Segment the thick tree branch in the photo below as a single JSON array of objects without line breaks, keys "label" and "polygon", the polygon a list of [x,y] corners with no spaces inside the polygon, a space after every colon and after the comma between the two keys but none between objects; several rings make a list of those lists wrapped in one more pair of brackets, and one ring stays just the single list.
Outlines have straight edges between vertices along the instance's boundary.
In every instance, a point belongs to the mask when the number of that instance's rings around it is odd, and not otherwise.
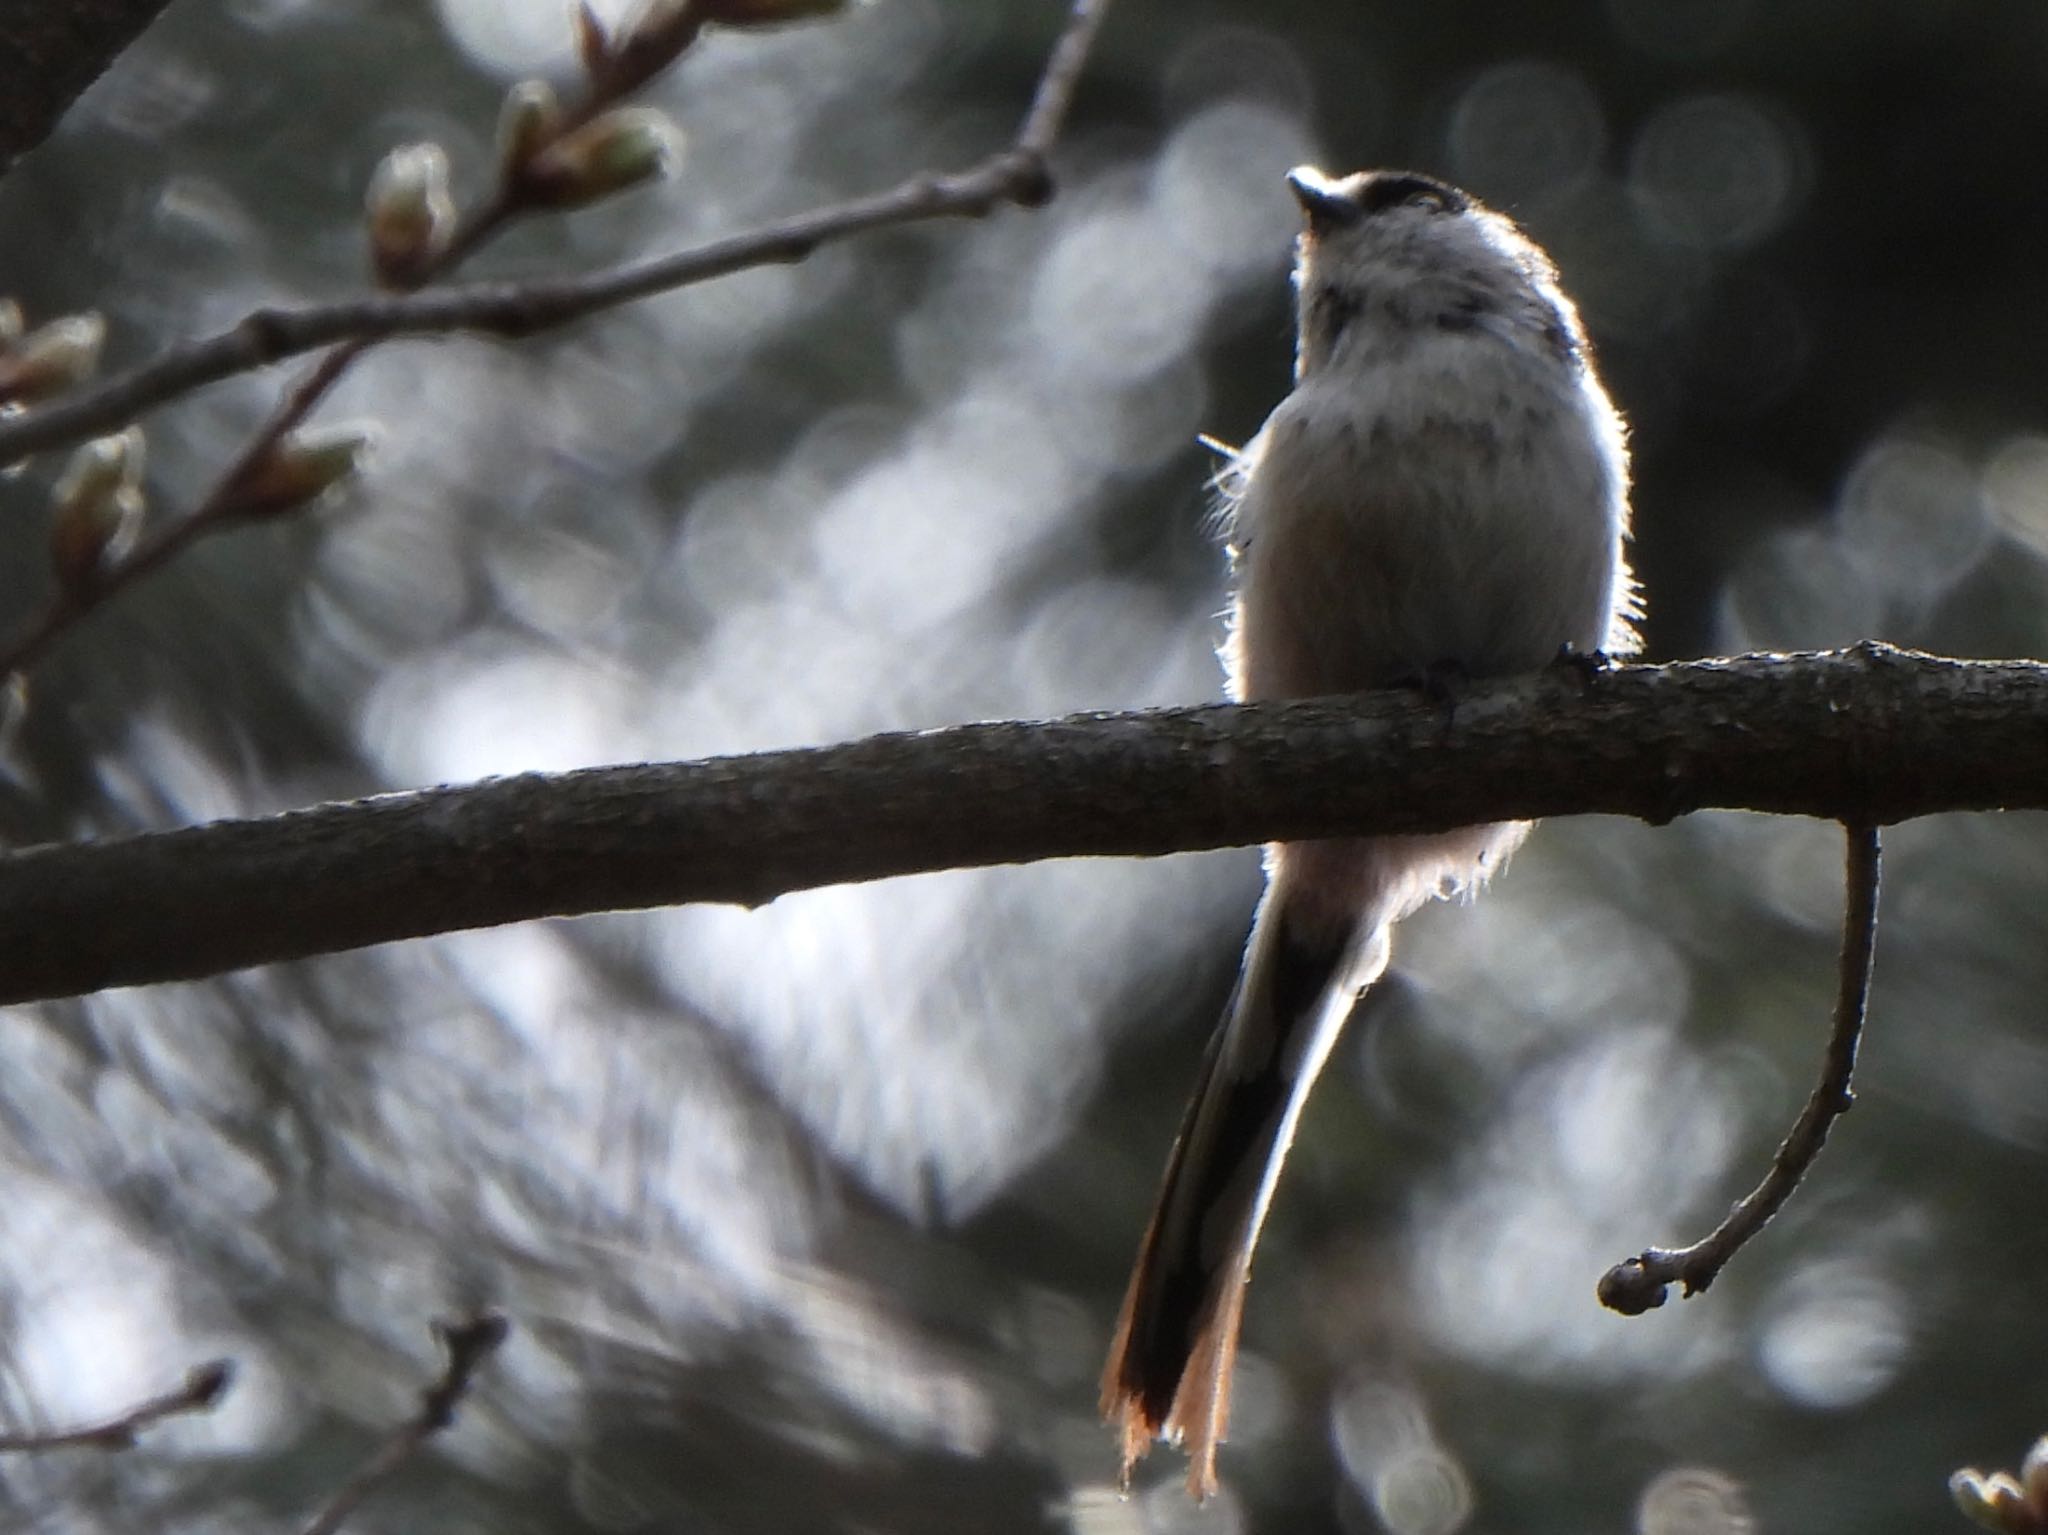
[{"label": "thick tree branch", "polygon": [[374,295],[329,304],[261,308],[214,336],[175,346],[150,362],[0,423],[0,464],[118,429],[145,411],[198,388],[336,343],[473,331],[520,338],[636,300],[759,266],[797,262],[825,245],[876,229],[944,218],[985,215],[1003,203],[1032,206],[1046,202],[1053,188],[1046,158],[1067,113],[1107,0],[1076,0],[1016,141],[971,166],[949,174],[919,173],[884,191],[834,203],[679,251],[563,279],[473,283],[399,295]]},{"label": "thick tree branch", "polygon": [[72,102],[153,22],[169,0],[18,0],[0,6],[0,173],[47,137]]},{"label": "thick tree branch", "polygon": [[972,725],[757,756],[528,775],[90,844],[41,846],[0,857],[0,1003],[208,975],[233,968],[526,919],[695,902],[762,903],[790,890],[922,871],[1075,856],[1145,856],[1287,838],[1429,830],[1505,818],[1611,812],[1660,823],[1703,807],[1744,808],[1878,825],[1941,811],[2048,808],[2048,663],[1952,661],[1872,644],[1841,652],[1620,668],[1588,676],[1575,667],[1469,690],[1448,723],[1440,706],[1400,694]]}]

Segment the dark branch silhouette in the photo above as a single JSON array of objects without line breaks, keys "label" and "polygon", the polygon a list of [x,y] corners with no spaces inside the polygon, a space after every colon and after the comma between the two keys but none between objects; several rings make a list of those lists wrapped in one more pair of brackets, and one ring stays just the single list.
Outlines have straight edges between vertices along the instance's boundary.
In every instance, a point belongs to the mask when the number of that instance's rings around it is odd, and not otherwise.
[{"label": "dark branch silhouette", "polygon": [[72,1448],[123,1450],[133,1447],[141,1431],[170,1416],[212,1409],[233,1382],[233,1364],[227,1360],[215,1360],[193,1368],[178,1389],[149,1399],[109,1419],[84,1427],[35,1433],[0,1434],[0,1452],[30,1453]]},{"label": "dark branch silhouette", "polygon": [[1651,1248],[1612,1267],[1596,1288],[1602,1304],[1626,1315],[1638,1315],[1665,1304],[1671,1283],[1678,1283],[1686,1297],[1705,1291],[1742,1246],[1758,1234],[1797,1189],[1823,1148],[1834,1122],[1853,1105],[1852,1079],[1866,1011],[1876,932],[1880,868],[1880,838],[1874,824],[1845,825],[1847,849],[1845,918],[1833,1025],[1818,1080],[1802,1111],[1778,1149],[1764,1178],[1706,1238],[1681,1249]]},{"label": "dark branch silhouette", "polygon": [[75,100],[166,8],[169,0],[66,0],[62,3],[8,6],[0,26],[0,174],[47,137]]},{"label": "dark branch silhouette", "polygon": [[1468,689],[1449,721],[1439,704],[1404,693],[970,725],[807,750],[508,778],[88,844],[43,846],[0,856],[0,1003],[207,975],[234,968],[517,920],[695,902],[759,904],[796,889],[933,870],[1077,856],[1131,856],[1338,835],[1429,831],[1501,819],[1609,812],[1661,823],[1700,808],[1741,808],[1881,825],[1940,811],[2048,808],[2048,664],[1957,661],[1867,644],[1847,651],[1615,668],[1589,675],[1576,666]]},{"label": "dark branch silhouette", "polygon": [[436,1323],[435,1331],[447,1356],[442,1374],[422,1392],[422,1408],[391,1434],[374,1455],[302,1527],[301,1535],[331,1535],[377,1487],[412,1459],[428,1440],[452,1425],[457,1409],[469,1391],[476,1372],[503,1343],[511,1331],[504,1317],[493,1311],[458,1321]]}]

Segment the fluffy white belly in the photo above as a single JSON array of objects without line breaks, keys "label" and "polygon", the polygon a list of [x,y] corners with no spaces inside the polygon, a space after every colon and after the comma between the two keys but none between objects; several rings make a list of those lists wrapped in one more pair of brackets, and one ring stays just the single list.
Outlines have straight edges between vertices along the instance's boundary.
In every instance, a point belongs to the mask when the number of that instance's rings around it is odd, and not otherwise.
[{"label": "fluffy white belly", "polygon": [[1240,576],[1227,659],[1235,697],[1307,696],[1389,685],[1450,665],[1473,677],[1540,669],[1567,644],[1582,651],[1620,647],[1626,632],[1616,616],[1622,496],[1601,431],[1611,429],[1561,373],[1554,379],[1502,376],[1519,361],[1507,357],[1489,371],[1463,356],[1454,387],[1409,356],[1398,369],[1403,395],[1387,393],[1392,368],[1333,384],[1296,389],[1247,451],[1249,477],[1234,517]]}]

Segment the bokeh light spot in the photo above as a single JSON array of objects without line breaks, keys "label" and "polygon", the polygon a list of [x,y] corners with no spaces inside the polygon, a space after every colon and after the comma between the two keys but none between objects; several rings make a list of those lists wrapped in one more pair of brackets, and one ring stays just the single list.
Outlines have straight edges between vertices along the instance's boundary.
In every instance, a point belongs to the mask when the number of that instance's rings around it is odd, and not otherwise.
[{"label": "bokeh light spot", "polygon": [[1764,1373],[1784,1395],[1805,1406],[1828,1409],[1848,1408],[1875,1396],[1895,1379],[1910,1353],[1910,1307],[1896,1283],[1865,1262],[1816,1264],[1791,1281],[1782,1311],[1765,1327],[1757,1350]]},{"label": "bokeh light spot", "polygon": [[1749,1535],[1756,1527],[1740,1484],[1725,1473],[1709,1467],[1688,1466],[1669,1469],[1654,1479],[1644,1491],[1636,1509],[1635,1535]]},{"label": "bokeh light spot", "polygon": [[1494,67],[1475,78],[1461,92],[1450,117],[1447,146],[1456,177],[1492,199],[1508,201],[1556,191],[1597,171],[1605,148],[1606,128],[1599,101],[1582,77],[1560,66],[1540,61],[1518,61]]},{"label": "bokeh light spot", "polygon": [[1686,98],[1659,108],[1642,128],[1630,155],[1629,189],[1663,235],[1678,241],[1718,250],[1739,250],[1754,244],[1779,227],[1791,211],[1800,188],[1803,152],[1782,117],[1740,97],[1717,95]]}]

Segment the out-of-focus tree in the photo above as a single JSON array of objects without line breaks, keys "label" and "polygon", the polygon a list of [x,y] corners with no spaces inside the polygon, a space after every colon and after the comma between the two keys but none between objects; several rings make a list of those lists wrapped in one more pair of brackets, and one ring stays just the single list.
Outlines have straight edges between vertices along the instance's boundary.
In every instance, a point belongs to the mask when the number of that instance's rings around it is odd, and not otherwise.
[{"label": "out-of-focus tree", "polygon": [[[1840,894],[1837,833],[1802,822],[1703,815],[1664,829],[1594,820],[1549,825],[1482,905],[1418,919],[1306,1129],[1254,1285],[1223,1499],[1192,1513],[1168,1469],[1118,1505],[1091,1384],[1143,1206],[1235,958],[1256,871],[1245,853],[958,872],[719,908],[515,928],[9,1012],[0,1040],[0,1279],[11,1417],[59,1425],[113,1414],[214,1354],[238,1360],[235,1391],[114,1458],[45,1455],[0,1465],[13,1508],[66,1527],[271,1527],[330,1494],[432,1377],[425,1318],[495,1304],[516,1327],[449,1432],[379,1496],[385,1519],[474,1528],[1382,1527],[1919,1530],[1945,1519],[1947,1471],[2031,1440],[2047,1346],[2024,1211],[2047,1142],[2041,830],[2031,818],[1939,818],[1894,833],[1862,1100],[1806,1194],[1706,1297],[1625,1322],[1592,1298],[1602,1268],[1648,1241],[1692,1236],[1748,1184],[1804,1090],[1825,1022]],[[2042,141],[2044,35],[2033,8],[1626,0],[1515,9],[1118,2],[1043,211],[871,236],[510,343],[470,337],[382,346],[347,373],[326,411],[383,423],[382,451],[346,502],[206,541],[77,625],[42,658],[6,745],[0,824],[16,843],[97,835],[510,771],[744,751],[951,722],[1209,699],[1220,584],[1197,434],[1240,440],[1287,385],[1287,166],[1416,163],[1511,209],[1557,255],[1635,427],[1639,543],[1653,656],[1887,639],[1965,655],[2041,654],[2048,529],[2048,398],[2029,147]],[[498,103],[520,79],[573,74],[571,32],[553,3],[186,4],[171,8],[0,187],[0,285],[35,316],[99,310],[114,363],[276,302],[362,292],[361,191],[394,144],[442,145],[458,202],[486,195]],[[508,230],[465,270],[512,279],[609,265],[979,157],[1008,141],[1058,20],[1050,7],[881,0],[814,27],[707,37],[644,95],[682,128],[683,168],[663,186]],[[276,401],[275,380],[250,375],[151,414],[145,485],[156,506],[195,506]],[[14,479],[0,609],[25,617],[45,598],[49,461]]]}]

